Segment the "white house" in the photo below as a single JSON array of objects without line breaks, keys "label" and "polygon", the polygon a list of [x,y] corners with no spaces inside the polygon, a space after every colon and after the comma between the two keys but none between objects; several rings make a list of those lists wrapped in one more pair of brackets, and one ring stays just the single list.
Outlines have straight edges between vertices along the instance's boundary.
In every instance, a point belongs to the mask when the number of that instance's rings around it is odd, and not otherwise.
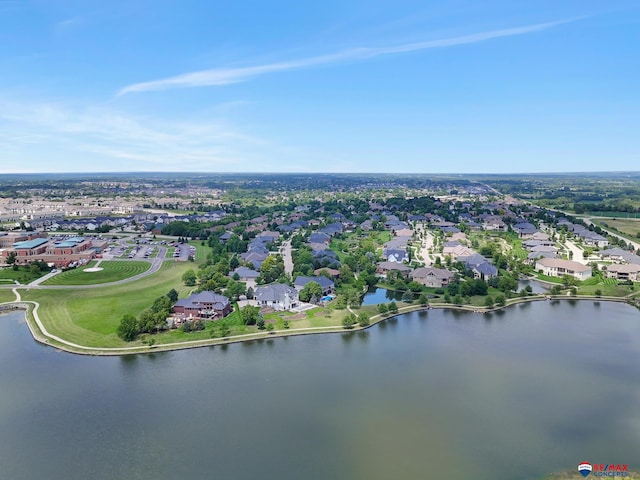
[{"label": "white house", "polygon": [[592,271],[591,267],[582,264],[574,261],[552,258],[541,258],[536,261],[535,269],[542,272],[545,275],[556,277],[561,277],[565,275],[571,276],[579,280],[586,280],[592,276]]},{"label": "white house", "polygon": [[640,265],[634,264],[613,264],[607,266],[606,274],[608,278],[614,278],[619,280],[623,280],[640,281]]},{"label": "white house", "polygon": [[264,286],[256,287],[255,292],[255,299],[257,306],[264,307],[270,307],[277,311],[289,310],[299,305],[298,291],[296,289],[284,284],[276,284],[278,283]]}]

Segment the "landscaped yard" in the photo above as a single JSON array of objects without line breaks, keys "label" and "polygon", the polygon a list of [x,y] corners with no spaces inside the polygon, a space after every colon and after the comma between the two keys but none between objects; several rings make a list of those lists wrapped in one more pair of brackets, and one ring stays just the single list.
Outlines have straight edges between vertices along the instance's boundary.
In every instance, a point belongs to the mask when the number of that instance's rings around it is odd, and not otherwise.
[{"label": "landscaped yard", "polygon": [[86,269],[95,267],[96,263],[93,261],[85,266],[63,272],[56,275],[46,280],[42,285],[94,285],[112,282],[132,277],[148,270],[151,265],[149,262],[137,261],[101,261],[98,267],[104,269],[97,272],[87,272]]}]

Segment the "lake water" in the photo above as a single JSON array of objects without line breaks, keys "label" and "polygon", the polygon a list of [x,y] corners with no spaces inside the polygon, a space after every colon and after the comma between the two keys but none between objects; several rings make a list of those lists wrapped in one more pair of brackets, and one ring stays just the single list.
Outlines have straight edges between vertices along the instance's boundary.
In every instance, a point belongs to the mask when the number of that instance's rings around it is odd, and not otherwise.
[{"label": "lake water", "polygon": [[377,287],[373,287],[368,290],[363,297],[362,305],[375,305],[381,303],[387,303],[393,301],[400,301],[404,292],[400,292]]},{"label": "lake water", "polygon": [[532,289],[532,293],[548,293],[551,286],[540,282],[535,280],[519,280],[517,290],[518,292],[530,285]]},{"label": "lake water", "polygon": [[431,478],[504,480],[533,479],[547,472],[574,468],[580,462],[638,464],[640,447],[640,312],[623,304],[583,302],[535,302],[489,315],[437,310],[404,315],[361,332],[291,338],[140,356],[101,358],[74,356],[33,342],[20,312],[0,316],[0,479],[256,479],[427,479]]}]

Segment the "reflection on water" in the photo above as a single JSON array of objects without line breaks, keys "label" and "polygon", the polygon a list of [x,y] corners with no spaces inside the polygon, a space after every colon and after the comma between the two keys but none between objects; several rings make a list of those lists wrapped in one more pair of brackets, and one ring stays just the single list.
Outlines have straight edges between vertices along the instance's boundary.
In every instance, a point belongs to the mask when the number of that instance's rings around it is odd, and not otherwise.
[{"label": "reflection on water", "polygon": [[388,303],[392,301],[400,301],[402,297],[402,292],[394,291],[382,288],[373,287],[369,289],[363,298],[362,305],[373,305],[383,303]]},{"label": "reflection on water", "polygon": [[263,477],[286,479],[351,479],[428,478],[505,480],[537,478],[550,471],[569,469],[585,459],[630,464],[638,461],[640,413],[640,323],[637,311],[624,304],[577,302],[539,302],[486,314],[433,310],[399,316],[362,331],[258,341],[174,352],[110,358],[86,357],[61,353],[33,342],[19,312],[0,317],[0,427],[0,477],[16,479],[215,478],[245,479]]}]

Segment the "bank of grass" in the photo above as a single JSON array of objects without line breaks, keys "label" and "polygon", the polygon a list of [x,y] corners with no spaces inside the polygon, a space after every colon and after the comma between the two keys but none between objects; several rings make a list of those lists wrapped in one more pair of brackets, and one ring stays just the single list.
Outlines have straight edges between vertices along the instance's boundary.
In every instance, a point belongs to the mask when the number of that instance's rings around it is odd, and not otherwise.
[{"label": "bank of grass", "polygon": [[189,262],[165,262],[160,270],[133,283],[89,289],[76,289],[54,290],[34,289],[21,291],[23,300],[40,302],[39,315],[46,329],[52,334],[81,345],[95,347],[121,347],[142,344],[141,340],[128,343],[121,340],[115,333],[123,315],[130,314],[136,316],[142,311],[150,307],[155,299],[166,294],[173,288],[177,290],[181,298],[188,296],[192,288],[184,286],[180,280],[182,274],[193,265]]},{"label": "bank of grass", "polygon": [[624,297],[637,291],[640,284],[637,283],[633,285],[618,285],[617,282],[613,284],[609,283],[603,283],[592,285],[583,285],[579,287],[577,291],[578,295],[595,295],[596,290],[600,290],[602,296]]},{"label": "bank of grass", "polygon": [[10,302],[15,301],[16,297],[12,290],[3,288],[1,289],[0,290],[0,303]]},{"label": "bank of grass", "polygon": [[563,279],[558,277],[554,277],[545,275],[541,273],[536,272],[534,275],[536,279],[547,282],[562,285],[563,283]]},{"label": "bank of grass", "polygon": [[48,279],[41,284],[46,285],[96,285],[121,280],[135,276],[147,271],[151,266],[150,262],[138,261],[102,261],[98,266],[104,270],[96,272],[86,272],[85,269],[95,267],[97,262],[92,261],[85,266],[63,272],[56,275]]}]

